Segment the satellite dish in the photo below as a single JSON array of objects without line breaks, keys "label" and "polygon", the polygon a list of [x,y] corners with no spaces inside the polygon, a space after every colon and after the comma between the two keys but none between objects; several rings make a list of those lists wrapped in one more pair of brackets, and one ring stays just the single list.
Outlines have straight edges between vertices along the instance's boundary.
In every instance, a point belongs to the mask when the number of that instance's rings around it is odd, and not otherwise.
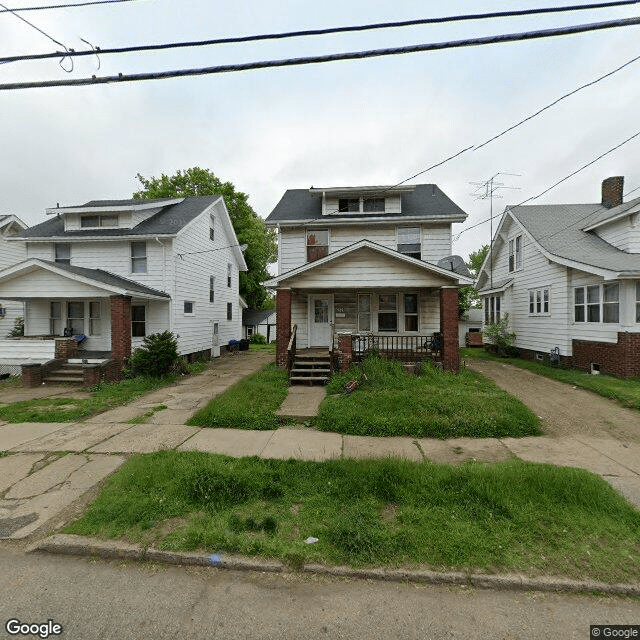
[{"label": "satellite dish", "polygon": [[450,255],[438,261],[437,266],[463,276],[468,277],[472,277],[462,257],[458,255]]}]

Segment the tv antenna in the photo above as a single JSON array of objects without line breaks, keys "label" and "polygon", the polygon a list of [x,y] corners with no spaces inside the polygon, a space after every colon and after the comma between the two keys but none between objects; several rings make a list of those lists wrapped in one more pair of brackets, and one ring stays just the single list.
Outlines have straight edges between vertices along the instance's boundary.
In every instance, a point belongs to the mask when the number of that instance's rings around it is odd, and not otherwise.
[{"label": "tv antenna", "polygon": [[494,198],[501,199],[503,195],[496,195],[496,192],[503,189],[508,189],[517,190],[521,188],[508,186],[501,182],[495,180],[500,176],[521,177],[521,174],[502,172],[498,172],[486,181],[469,183],[477,188],[470,195],[474,196],[476,200],[490,200],[490,219],[489,263],[490,283],[490,288],[493,289],[493,202]]}]

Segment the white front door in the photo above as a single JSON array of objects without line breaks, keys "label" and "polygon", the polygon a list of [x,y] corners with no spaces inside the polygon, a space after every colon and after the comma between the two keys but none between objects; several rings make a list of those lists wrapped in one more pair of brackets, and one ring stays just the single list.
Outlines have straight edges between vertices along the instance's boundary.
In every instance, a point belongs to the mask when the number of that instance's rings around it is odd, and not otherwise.
[{"label": "white front door", "polygon": [[329,347],[331,341],[332,295],[311,295],[310,298],[309,318],[310,322],[310,347]]}]

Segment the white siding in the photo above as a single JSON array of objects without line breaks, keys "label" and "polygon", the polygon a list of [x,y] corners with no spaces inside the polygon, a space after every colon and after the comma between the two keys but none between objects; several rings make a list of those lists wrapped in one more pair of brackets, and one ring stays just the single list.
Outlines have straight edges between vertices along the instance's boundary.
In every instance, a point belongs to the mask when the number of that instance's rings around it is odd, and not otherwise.
[{"label": "white siding", "polygon": [[[219,323],[219,340],[222,347],[231,339],[240,340],[242,336],[242,315],[239,303],[239,272],[237,263],[230,245],[236,244],[237,240],[226,232],[221,220],[225,214],[220,205],[215,205],[214,213],[216,219],[215,240],[211,241],[209,236],[210,220],[210,210],[205,211],[182,230],[175,242],[175,282],[172,288],[172,331],[179,336],[178,340],[180,353],[189,353],[211,348],[214,323]],[[215,276],[215,303],[209,301],[209,276]],[[184,315],[184,301],[194,301],[194,315]],[[227,287],[227,266],[232,263],[232,287]],[[227,303],[232,303],[232,321],[227,320]],[[205,253],[192,254],[201,251]]]},{"label": "white siding", "polygon": [[629,253],[640,253],[640,216],[637,214],[633,214],[605,226],[595,230],[596,234],[609,243],[618,248]]},{"label": "white siding", "polygon": [[[26,259],[26,250],[23,242],[10,242],[6,239],[14,235],[12,231],[5,229],[0,234],[0,269],[3,269]],[[13,328],[16,317],[24,317],[24,307],[22,302],[0,299],[0,304],[4,310],[5,315],[0,317],[0,338],[6,336]]]},{"label": "white siding", "polygon": [[[571,355],[571,339],[568,328],[569,319],[567,275],[567,269],[546,259],[527,238],[520,226],[515,223],[506,232],[505,242],[494,254],[493,262],[494,266],[493,281],[497,282],[510,277],[514,280],[512,287],[506,290],[502,297],[501,314],[509,313],[511,329],[517,334],[516,346],[520,348],[548,353],[552,348],[559,347],[561,355]],[[550,315],[529,315],[529,289],[548,287],[550,291]],[[509,241],[522,233],[522,246],[523,256],[522,269],[509,273]]]},{"label": "white siding", "polygon": [[369,287],[396,287],[399,282],[405,287],[432,287],[450,284],[448,280],[425,270],[371,250],[367,248],[363,248],[347,255],[335,262],[331,262],[301,274],[284,283],[287,287],[302,288],[336,289],[340,288]]},{"label": "white siding", "polygon": [[[326,227],[330,229],[329,236],[329,252],[333,253],[364,239],[393,250],[397,250],[397,229],[401,227],[421,226],[422,260],[435,263],[442,258],[451,255],[452,249],[451,225],[420,225],[412,222],[393,224],[384,224],[380,223],[365,225],[338,225],[330,226],[329,220]],[[301,228],[280,230],[279,245],[279,275],[306,264],[306,228]]]}]

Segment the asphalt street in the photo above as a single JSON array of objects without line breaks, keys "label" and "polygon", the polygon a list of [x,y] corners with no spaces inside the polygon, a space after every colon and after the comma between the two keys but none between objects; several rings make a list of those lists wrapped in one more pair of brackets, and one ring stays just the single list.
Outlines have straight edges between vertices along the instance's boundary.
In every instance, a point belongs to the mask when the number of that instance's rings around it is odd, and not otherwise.
[{"label": "asphalt street", "polygon": [[28,553],[11,546],[0,547],[1,638],[25,638],[7,633],[5,625],[11,618],[25,624],[43,624],[50,620],[62,627],[60,638],[76,640],[219,639],[294,639],[335,638],[376,640],[402,638],[426,640],[477,639],[589,639],[589,624],[640,624],[640,600],[627,598],[481,590],[466,588],[350,580],[294,574],[243,573],[207,568],[190,568],[142,563],[125,563]]}]

